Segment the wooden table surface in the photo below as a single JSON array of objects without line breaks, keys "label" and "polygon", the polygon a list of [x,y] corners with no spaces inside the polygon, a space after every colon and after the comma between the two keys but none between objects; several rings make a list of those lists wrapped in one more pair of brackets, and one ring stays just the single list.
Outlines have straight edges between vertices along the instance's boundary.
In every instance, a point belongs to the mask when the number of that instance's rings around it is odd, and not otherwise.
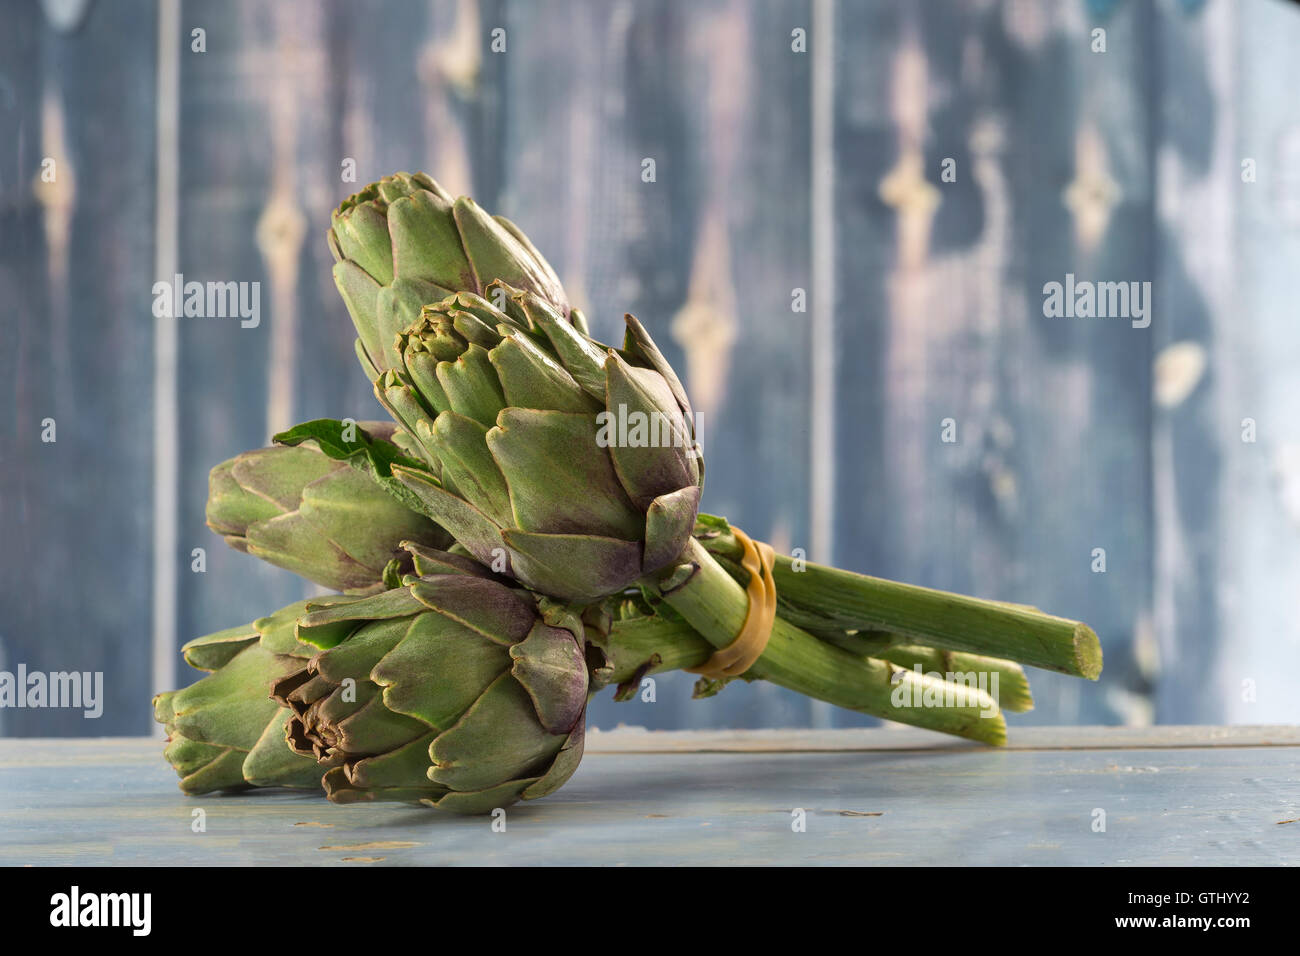
[{"label": "wooden table surface", "polygon": [[[1294,865],[1300,861],[1300,729],[1289,727],[1015,728],[1011,747],[993,750],[910,729],[731,732],[652,732],[630,729],[591,733],[582,767],[564,788],[544,800],[508,808],[505,832],[494,832],[489,818],[464,818],[401,805],[335,806],[317,795],[281,791],[184,797],[156,739],[0,739],[0,863],[7,865],[340,864],[354,866],[430,864],[882,864]],[[203,810],[206,832],[193,832],[194,810]]]}]

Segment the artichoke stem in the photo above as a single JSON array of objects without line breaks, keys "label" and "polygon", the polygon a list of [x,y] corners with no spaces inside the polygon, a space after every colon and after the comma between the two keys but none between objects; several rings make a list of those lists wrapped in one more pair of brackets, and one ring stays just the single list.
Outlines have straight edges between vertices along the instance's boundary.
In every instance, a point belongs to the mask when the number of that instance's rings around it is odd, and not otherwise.
[{"label": "artichoke stem", "polygon": [[[1084,623],[1048,615],[1028,606],[988,600],[896,582],[802,561],[797,571],[791,558],[778,555],[773,574],[780,599],[845,630],[882,630],[902,637],[911,643],[1016,661],[1021,664],[1096,680],[1102,668],[1102,652],[1096,633]],[[730,535],[719,535],[706,541],[708,547],[727,557],[739,554],[739,546]]]},{"label": "artichoke stem", "polygon": [[[1005,744],[1005,721],[994,697],[982,688],[961,686],[878,659],[854,655],[817,638],[778,616],[763,654],[744,676],[765,680],[851,710],[991,744]],[[694,566],[694,572],[682,582],[668,573],[676,585],[664,591],[653,578],[643,582],[691,624],[713,647],[727,647],[742,627],[748,607],[746,592],[697,540],[690,539],[681,560]]]}]

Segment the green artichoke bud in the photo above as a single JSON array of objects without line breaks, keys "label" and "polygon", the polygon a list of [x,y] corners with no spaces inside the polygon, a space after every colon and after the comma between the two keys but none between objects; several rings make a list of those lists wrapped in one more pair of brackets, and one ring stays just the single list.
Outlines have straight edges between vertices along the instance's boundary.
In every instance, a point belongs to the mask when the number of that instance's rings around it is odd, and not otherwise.
[{"label": "green artichoke bud", "polygon": [[160,694],[154,698],[155,719],[165,725],[169,742],[163,754],[179,773],[181,790],[190,794],[253,787],[321,788],[322,769],[312,760],[295,753],[286,743],[286,724],[291,713],[269,697],[273,682],[299,669],[315,649],[299,643],[294,636],[296,620],[307,610],[305,600],[251,624],[222,631],[192,641],[182,649],[188,664],[210,673],[187,688]]},{"label": "green artichoke bud", "polygon": [[481,813],[553,792],[572,775],[581,758],[590,680],[582,624],[572,612],[541,615],[538,597],[499,582],[483,572],[459,573],[454,561],[473,568],[472,562],[449,554],[440,572],[407,578],[407,586],[376,595],[313,608],[298,623],[298,638],[323,650],[275,683],[274,697],[292,710],[287,739],[296,752],[314,757],[327,770],[322,781],[330,800],[342,803],[377,800],[414,802],[462,813]]},{"label": "green artichoke bud", "polygon": [[[422,307],[457,292],[483,293],[495,279],[544,297],[561,314],[569,318],[570,310],[559,278],[521,230],[504,218],[489,216],[470,198],[455,199],[427,175],[399,173],[374,182],[344,201],[333,214],[328,242],[335,259],[334,279],[358,332],[357,354],[372,383],[380,373],[398,365],[394,337],[418,318]],[[580,314],[571,318],[583,328]]]},{"label": "green artichoke bud", "polygon": [[538,295],[506,289],[501,310],[476,295],[462,293],[422,310],[420,319],[396,339],[400,364],[376,381],[376,395],[420,445],[439,481],[426,471],[395,465],[391,474],[419,496],[421,507],[480,561],[530,587],[564,601],[588,603],[624,589],[679,558],[694,526],[703,476],[690,405],[678,378],[641,325],[630,315],[623,349],[600,345],[578,331]]},{"label": "green artichoke bud", "polygon": [[[294,447],[270,447],[244,453],[215,467],[211,472],[207,516],[208,525],[236,549],[254,555],[332,589],[352,593],[369,593],[382,589],[386,567],[398,574],[411,570],[409,554],[400,547],[405,540],[440,549],[452,545],[451,536],[426,517],[410,510],[360,469],[326,455],[310,441]],[[355,426],[368,442],[391,441],[396,430],[391,423],[364,422]]]}]

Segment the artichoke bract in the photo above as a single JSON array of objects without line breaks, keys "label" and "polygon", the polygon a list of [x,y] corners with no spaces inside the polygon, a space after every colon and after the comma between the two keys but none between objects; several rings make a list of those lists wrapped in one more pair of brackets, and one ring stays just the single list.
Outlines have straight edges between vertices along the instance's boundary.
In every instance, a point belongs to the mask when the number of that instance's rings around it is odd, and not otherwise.
[{"label": "artichoke bract", "polygon": [[396,338],[400,366],[379,376],[375,395],[419,443],[432,471],[395,465],[391,473],[419,498],[423,509],[482,563],[534,589],[565,601],[589,603],[622,590],[678,559],[691,536],[704,478],[692,411],[680,382],[643,327],[629,315],[624,346],[618,350],[592,341],[536,294],[495,285],[488,291],[503,307],[464,292],[422,309],[420,319]]},{"label": "artichoke bract", "polygon": [[[309,442],[291,448],[277,446],[246,452],[211,469],[207,511],[207,524],[232,546],[331,589],[352,593],[365,593],[381,589],[385,571],[393,561],[396,574],[410,570],[409,555],[400,547],[404,540],[435,548],[448,548],[453,542],[450,535],[428,518],[405,507],[364,472],[329,456]],[[354,427],[368,442],[391,441],[395,428],[391,423],[361,422]]]},{"label": "artichoke bract", "polygon": [[421,308],[457,292],[483,293],[495,279],[542,296],[563,315],[582,325],[581,315],[571,312],[558,276],[521,230],[503,217],[487,215],[470,197],[454,198],[427,175],[399,173],[374,182],[344,201],[333,214],[327,239],[336,262],[332,274],[358,332],[357,354],[372,383],[379,373],[399,365],[394,338],[419,317]]},{"label": "artichoke bract", "polygon": [[164,755],[180,775],[180,789],[189,794],[253,787],[278,787],[320,789],[322,770],[315,762],[292,751],[286,740],[286,725],[291,712],[270,698],[271,685],[284,675],[296,672],[316,649],[300,644],[295,637],[296,620],[307,610],[305,600],[245,626],[228,629],[189,642],[183,649],[186,661],[196,668],[211,672],[189,687],[157,695],[154,699],[155,719],[164,725],[169,739]]},{"label": "artichoke bract", "polygon": [[377,800],[414,802],[462,813],[481,813],[553,792],[571,776],[581,759],[590,680],[582,624],[573,614],[543,615],[536,597],[478,572],[460,571],[473,565],[466,559],[446,555],[439,572],[408,578],[406,586],[371,597],[343,601],[309,611],[298,623],[298,637],[322,650],[276,682],[273,695],[293,712],[286,731],[291,747],[327,768],[322,781],[330,800],[342,803]]}]

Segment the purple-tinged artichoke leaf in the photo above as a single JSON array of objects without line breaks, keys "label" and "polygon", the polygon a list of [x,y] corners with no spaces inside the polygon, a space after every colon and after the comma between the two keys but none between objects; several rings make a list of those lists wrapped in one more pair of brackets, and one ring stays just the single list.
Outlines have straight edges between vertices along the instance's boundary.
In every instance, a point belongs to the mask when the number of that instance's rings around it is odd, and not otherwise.
[{"label": "purple-tinged artichoke leaf", "polygon": [[384,567],[399,553],[401,540],[417,540],[433,545],[451,544],[450,538],[427,517],[408,508],[359,469],[340,469],[326,480],[321,480],[305,486],[298,512],[316,531],[315,538],[323,538],[336,545],[351,559],[371,572],[370,583],[378,579]]},{"label": "purple-tinged artichoke leaf", "polygon": [[507,483],[516,527],[524,531],[549,534],[589,534],[639,541],[643,530],[644,515],[628,498],[614,470],[607,450],[599,446],[594,415],[510,408],[500,414],[497,426],[487,432],[487,443]]},{"label": "purple-tinged artichoke leaf", "polygon": [[429,609],[476,632],[483,637],[495,643],[508,646],[525,639],[537,615],[535,605],[521,590],[512,589],[492,580],[461,575],[435,575],[410,583],[410,592]]},{"label": "purple-tinged artichoke leaf", "polygon": [[694,454],[694,440],[663,377],[654,371],[630,366],[616,352],[611,352],[607,361],[606,444],[622,485],[638,508],[645,509],[658,497],[699,483]]},{"label": "purple-tinged artichoke leaf", "polygon": [[347,554],[344,550],[323,536],[311,517],[299,510],[250,527],[246,539],[246,550],[250,554],[330,588],[341,591],[362,591],[373,588],[379,580],[384,565],[366,566]]},{"label": "purple-tinged artichoke leaf", "polygon": [[521,685],[507,671],[491,684],[453,726],[438,736],[430,747],[431,765],[429,779],[458,791],[482,790],[535,774],[535,768],[547,766],[567,738],[550,734],[538,723],[532,701]]},{"label": "purple-tinged artichoke leaf", "polygon": [[428,547],[417,542],[405,541],[400,544],[411,556],[415,575],[421,577],[430,575],[459,574],[485,578],[493,578],[492,571],[470,557],[443,550]]},{"label": "purple-tinged artichoke leaf", "polygon": [[509,652],[513,662],[511,672],[532,700],[542,726],[551,734],[568,734],[583,715],[587,701],[587,671],[585,657],[578,641],[570,631],[537,621],[526,639],[512,647]]},{"label": "purple-tinged artichoke leaf", "polygon": [[697,486],[690,486],[656,499],[647,510],[645,530],[644,573],[650,573],[658,570],[677,560],[685,548],[694,527],[701,489]]},{"label": "purple-tinged artichoke leaf", "polygon": [[565,601],[589,603],[621,590],[641,576],[642,543],[589,535],[556,535],[507,530],[501,533],[512,556],[512,566],[515,577],[533,589]]},{"label": "purple-tinged artichoke leaf", "polygon": [[694,417],[690,401],[685,389],[675,371],[640,322],[630,314],[625,314],[625,323],[627,327],[624,347],[625,351],[642,359],[652,368],[663,376],[676,399],[683,414],[687,419],[693,421]]}]

